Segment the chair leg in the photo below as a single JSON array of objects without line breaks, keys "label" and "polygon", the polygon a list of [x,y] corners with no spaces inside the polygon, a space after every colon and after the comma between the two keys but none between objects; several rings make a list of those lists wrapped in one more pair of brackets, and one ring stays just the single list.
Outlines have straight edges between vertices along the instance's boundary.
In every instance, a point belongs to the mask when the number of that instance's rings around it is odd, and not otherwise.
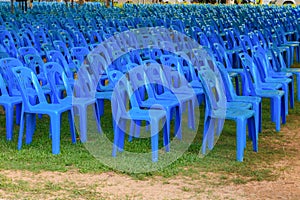
[{"label": "chair leg", "polygon": [[10,141],[11,139],[12,141],[13,135],[13,123],[14,107],[12,106],[5,106],[6,122],[6,139]]},{"label": "chair leg", "polygon": [[271,99],[270,103],[271,115],[271,121],[275,123],[276,120],[275,117],[276,112],[274,111],[278,108],[276,108],[273,101]]},{"label": "chair leg", "polygon": [[50,116],[51,123],[52,135],[52,153],[55,154],[59,154],[60,152],[60,129],[61,119],[60,121],[61,116],[59,113],[58,115],[54,115]]},{"label": "chair leg", "polygon": [[182,139],[182,116],[184,111],[184,107],[183,109],[184,105],[182,104],[179,105],[180,120],[179,125],[179,129],[178,130],[180,131],[176,132],[176,133],[175,137],[180,140]]},{"label": "chair leg", "polygon": [[294,83],[293,78],[290,84],[289,85],[290,102],[290,106],[293,110],[294,106]]},{"label": "chair leg", "polygon": [[76,143],[76,135],[74,121],[74,115],[72,107],[71,109],[68,113],[69,124],[70,128],[71,137],[72,143]]},{"label": "chair leg", "polygon": [[99,108],[98,101],[95,102],[95,106],[94,108],[95,112],[94,112],[96,116],[95,115],[96,119],[97,127],[99,133],[102,134],[103,134],[103,131],[101,125],[101,119],[100,112]]},{"label": "chair leg", "polygon": [[181,110],[179,105],[177,108],[176,106],[176,110],[175,125],[175,137],[179,138],[178,137],[179,135],[181,139],[182,135],[181,137],[182,134],[182,130],[181,125],[182,119],[182,115]]},{"label": "chair leg", "polygon": [[171,151],[170,150],[170,130],[172,115],[171,110],[167,110],[166,113],[166,133],[164,133],[164,138],[163,136],[164,140],[162,141],[164,141],[164,145],[167,152]]},{"label": "chair leg", "polygon": [[158,145],[159,133],[159,129],[158,124],[159,126],[159,121],[157,121],[153,119],[152,119],[150,123],[151,129],[151,140],[152,156],[152,160],[153,162],[157,162],[158,160]]},{"label": "chair leg", "polygon": [[300,73],[297,73],[296,75],[297,89],[297,101],[300,102]]},{"label": "chair leg", "polygon": [[219,134],[217,133],[215,133],[219,131],[218,127],[220,119],[218,119],[212,118],[211,121],[209,129],[207,132],[207,141],[208,149],[211,150],[213,149],[215,140],[215,135]]},{"label": "chair leg", "polygon": [[126,122],[128,122],[124,119],[122,120],[120,120],[118,125],[117,123],[117,125],[119,129],[118,132],[119,130],[119,147],[118,145],[119,149],[117,149],[121,152],[125,151],[124,150],[125,139],[126,127]]},{"label": "chair leg", "polygon": [[20,125],[20,121],[21,115],[22,104],[20,103],[21,104],[16,104],[16,124],[19,125]]},{"label": "chair leg", "polygon": [[36,116],[37,115],[28,113],[24,116],[26,116],[26,139],[25,137],[26,144],[30,144],[32,141],[33,136],[35,128],[35,118]]},{"label": "chair leg", "polygon": [[[284,106],[286,105],[282,104],[281,100],[281,98],[279,97],[275,97],[272,99],[273,103],[273,104],[277,112],[274,111],[274,115],[276,127],[276,131],[279,132],[280,130],[280,120],[282,109],[282,105],[283,105],[284,109],[286,107]],[[284,98],[283,96],[283,100],[284,102]],[[285,116],[285,113],[284,114]]]},{"label": "chair leg", "polygon": [[21,112],[20,127],[19,132],[18,145],[18,149],[19,151],[22,147],[22,142],[24,130],[24,117],[25,113],[23,111],[23,107]]},{"label": "chair leg", "polygon": [[189,128],[195,130],[195,99],[194,99],[188,102],[188,124]]},{"label": "chair leg", "polygon": [[216,132],[217,130],[216,134],[217,136],[221,136],[220,135],[223,129],[225,121],[225,119],[218,119],[217,129]]},{"label": "chair leg", "polygon": [[255,117],[252,117],[247,120],[248,122],[248,132],[250,137],[252,141],[253,151],[257,152],[258,150],[258,133],[255,127],[256,127]]},{"label": "chair leg", "polygon": [[87,108],[79,105],[78,107],[79,115],[80,136],[80,139],[82,143],[86,142],[87,140],[87,134],[86,136],[87,130],[87,114],[86,112]]},{"label": "chair leg", "polygon": [[236,130],[236,157],[237,161],[243,162],[244,150],[245,142],[244,142],[246,134],[246,120],[242,119],[237,119],[236,122],[237,123]]},{"label": "chair leg", "polygon": [[211,150],[213,146],[210,145],[214,139],[214,129],[215,119],[213,119],[209,116],[208,116],[204,123],[203,137],[202,146],[202,154],[206,155],[205,154],[207,153],[206,150],[207,147]]},{"label": "chair leg", "polygon": [[284,83],[285,84],[281,84],[283,85],[283,90],[285,93],[284,97],[285,109],[285,114],[288,115],[288,103],[289,99],[288,101],[289,94],[288,85]]},{"label": "chair leg", "polygon": [[113,148],[112,152],[112,156],[115,157],[116,157],[117,152],[119,147],[119,131],[118,122],[117,124],[113,118],[114,137],[113,147],[112,150]]},{"label": "chair leg", "polygon": [[282,112],[281,110],[281,116],[282,124],[286,124],[286,120],[285,109],[284,111],[285,107],[285,104],[283,103],[284,97],[282,97],[281,102],[281,108]]}]

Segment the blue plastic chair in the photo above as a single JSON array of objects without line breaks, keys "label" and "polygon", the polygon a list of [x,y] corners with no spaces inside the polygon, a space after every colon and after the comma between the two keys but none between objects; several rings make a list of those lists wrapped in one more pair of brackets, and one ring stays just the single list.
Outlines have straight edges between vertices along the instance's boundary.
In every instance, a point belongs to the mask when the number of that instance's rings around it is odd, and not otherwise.
[{"label": "blue plastic chair", "polygon": [[[178,91],[179,88],[182,93],[188,93],[190,92],[188,88],[192,87],[194,92],[197,97],[199,105],[202,102],[204,94],[203,90],[200,85],[191,85],[186,78],[188,77],[187,73],[192,73],[190,69],[190,66],[184,66],[184,59],[181,57],[177,57],[173,55],[162,55],[160,58],[161,64],[165,66],[164,67],[163,70],[169,70],[165,72],[170,75],[168,76],[167,76],[168,82],[173,86],[169,89],[173,90],[171,89]],[[172,77],[176,77],[174,82],[171,84],[172,80],[171,81]],[[165,68],[165,67],[169,67],[171,68],[171,70],[167,68]],[[196,84],[195,80],[193,83]],[[171,74],[168,73],[169,71]]]},{"label": "blue plastic chair", "polygon": [[[239,85],[238,74],[241,78],[242,89],[243,88],[246,88],[242,86],[247,83],[245,83],[245,75],[242,68],[234,68],[232,67],[232,63],[229,59],[227,54],[225,50],[220,44],[216,43],[214,43],[214,46],[216,50],[217,60],[225,65],[226,69],[229,73],[231,77],[235,79],[236,89],[237,94],[240,94],[240,90]],[[242,91],[242,94],[245,94],[245,91]]]},{"label": "blue plastic chair", "polygon": [[[276,28],[275,26],[275,33],[277,37],[277,41],[278,41],[280,46],[286,46],[290,48],[290,60],[288,62],[288,66],[291,66],[293,64],[294,58],[294,52],[296,52],[296,59],[298,63],[300,60],[300,42],[298,41],[288,41],[286,37],[287,37],[282,27],[281,26],[277,26]],[[293,50],[295,49],[296,51]]]},{"label": "blue plastic chair", "polygon": [[[274,76],[270,73],[272,70],[272,66],[271,68],[270,63],[266,53],[261,47],[257,46],[255,46],[253,50],[253,56],[260,71],[261,78],[266,82],[271,83],[280,83],[283,85],[283,89],[286,95],[285,96],[285,102],[288,102],[288,94],[290,97],[290,107],[294,109],[294,84],[293,79],[285,77]],[[286,110],[286,114],[288,114],[288,103],[286,103]]]},{"label": "blue plastic chair", "polygon": [[[183,113],[184,109],[184,105],[188,105],[188,127],[194,129],[195,123],[195,113],[194,113],[196,102],[196,96],[192,88],[185,88],[182,90],[178,90],[175,88],[171,86],[166,77],[166,74],[171,74],[169,71],[169,73],[166,71],[170,70],[170,67],[165,68],[161,68],[161,66],[156,63],[148,63],[148,65],[145,64],[145,71],[148,78],[151,83],[156,83],[156,84],[153,89],[155,92],[155,98],[158,99],[175,99],[179,102],[181,111],[179,112]],[[180,139],[181,135],[176,136]]]},{"label": "blue plastic chair", "polygon": [[[72,91],[71,85],[70,85],[67,77],[62,67],[58,63],[50,62],[44,65],[47,71],[47,77],[49,81],[52,90],[55,96],[53,103],[59,103],[63,104],[72,105],[75,110],[74,113],[79,116],[79,130],[81,142],[86,142],[87,138],[87,110],[88,106],[94,105],[97,110],[98,106],[96,104],[96,100],[94,96],[89,97],[84,95],[82,97],[82,90],[85,90],[84,94],[89,90],[88,85],[81,69],[81,74],[75,82],[74,87],[74,93]],[[62,83],[64,87],[64,91],[66,91],[66,96],[62,95],[61,85]],[[97,124],[100,122],[100,120],[97,120]],[[101,130],[100,126],[99,124],[98,129]],[[100,112],[95,112],[98,113]]]},{"label": "blue plastic chair", "polygon": [[8,86],[8,91],[10,96],[20,96],[20,92],[18,88],[17,89],[17,84],[13,77],[13,75],[11,71],[12,68],[17,67],[23,66],[22,62],[19,60],[15,58],[9,57],[10,58],[6,58],[0,59],[0,72],[2,75],[2,76],[6,82],[7,88]]},{"label": "blue plastic chair", "polygon": [[207,108],[205,116],[206,118],[204,124],[204,130],[202,150],[204,154],[206,150],[206,143],[212,143],[214,135],[212,128],[208,124],[216,122],[226,119],[233,120],[237,123],[236,134],[236,152],[237,150],[236,159],[239,161],[243,161],[244,154],[244,150],[246,146],[246,127],[248,123],[248,128],[249,136],[253,143],[253,150],[256,151],[258,150],[258,134],[255,123],[255,112],[252,110],[236,108],[229,107],[225,108],[226,102],[226,98],[222,94],[222,90],[223,90],[220,82],[221,78],[220,74],[215,71],[213,71],[208,65],[198,68],[198,75],[203,85],[203,88],[205,93]]},{"label": "blue plastic chair", "polygon": [[5,111],[6,121],[6,139],[8,140],[12,140],[13,136],[13,131],[14,111],[14,107],[16,107],[16,124],[19,124],[20,122],[20,115],[22,103],[22,98],[19,96],[10,96],[7,90],[7,86],[4,81],[2,76],[0,73],[0,93],[1,91],[0,100],[0,105],[4,107]]},{"label": "blue plastic chair", "polygon": [[[300,101],[300,68],[287,68],[284,60],[282,55],[279,53],[277,53],[277,59],[273,59],[275,60],[273,68],[277,71],[283,73],[290,73],[296,76],[297,88],[297,100]],[[275,57],[274,52],[271,53],[273,53],[273,57],[276,58],[276,55]],[[279,51],[281,50],[277,50],[277,52]],[[277,49],[273,50],[276,51],[276,50]]]},{"label": "blue plastic chair", "polygon": [[84,66],[88,67],[90,71],[90,76],[88,76],[88,79],[93,83],[93,87],[94,87],[96,91],[95,96],[97,100],[99,115],[101,116],[104,112],[104,100],[108,100],[111,101],[112,92],[114,87],[113,83],[110,81],[107,75],[107,65],[106,61],[102,55],[92,53],[87,56],[87,62],[89,63]]},{"label": "blue plastic chair", "polygon": [[[152,159],[153,163],[158,161],[158,151],[159,129],[159,124],[160,120],[165,121],[166,117],[166,113],[164,110],[148,109],[150,110],[140,109],[140,108],[129,82],[124,75],[117,83],[112,98],[112,110],[114,118],[113,117],[114,131],[114,141],[112,154],[115,158],[117,151],[122,151],[124,147],[125,131],[124,133],[125,128],[125,124],[126,120],[140,121],[144,121],[148,122],[151,126],[150,136],[151,136]],[[119,76],[115,76],[112,74],[117,72],[113,71],[108,74],[112,79]],[[127,101],[129,100],[131,107],[128,111],[127,107]]]},{"label": "blue plastic chair", "polygon": [[248,95],[253,96],[258,96],[262,98],[267,98],[271,99],[271,117],[272,121],[274,121],[276,125],[276,131],[280,131],[281,119],[283,124],[287,123],[286,122],[285,101],[285,92],[278,89],[281,84],[276,84],[266,85],[262,84],[260,80],[259,79],[258,69],[256,65],[254,63],[250,56],[244,53],[240,53],[239,55],[241,59],[244,70],[246,72],[248,85],[247,92],[248,90]]},{"label": "blue plastic chair", "polygon": [[[51,131],[52,143],[52,154],[60,154],[60,135],[61,117],[62,113],[68,111],[69,115],[69,121],[70,125],[72,142],[75,143],[76,141],[73,116],[73,110],[71,105],[56,104],[52,104],[48,103],[42,89],[36,76],[32,70],[28,68],[20,67],[14,67],[12,71],[18,83],[19,88],[22,96],[23,102],[22,107],[20,127],[18,143],[18,149],[21,149],[22,145],[23,134],[24,128],[24,118],[26,118],[26,142],[27,144],[31,143],[34,131],[35,118],[35,114],[46,114],[50,116]],[[33,99],[28,94],[35,94],[37,98]]]},{"label": "blue plastic chair", "polygon": [[[227,101],[230,102],[236,102],[239,104],[231,106],[236,106],[236,108],[243,107],[247,107],[241,105],[241,102],[247,103],[251,103],[252,104],[252,108],[255,112],[255,122],[258,132],[262,132],[262,112],[261,99],[260,97],[252,96],[238,96],[234,90],[234,88],[227,70],[225,68],[223,64],[219,62],[216,63],[216,64],[221,74],[225,89]],[[227,107],[230,106],[227,103]]]},{"label": "blue plastic chair", "polygon": [[175,135],[181,135],[181,115],[179,105],[178,101],[173,99],[156,99],[154,94],[153,87],[154,83],[150,83],[142,66],[137,69],[132,70],[127,74],[129,74],[130,82],[134,91],[135,96],[140,107],[145,108],[151,109],[149,108],[165,110],[166,112],[166,134],[168,134],[164,136],[164,145],[167,151],[169,151],[169,142],[171,126],[171,121],[175,113],[175,127],[174,131]]}]

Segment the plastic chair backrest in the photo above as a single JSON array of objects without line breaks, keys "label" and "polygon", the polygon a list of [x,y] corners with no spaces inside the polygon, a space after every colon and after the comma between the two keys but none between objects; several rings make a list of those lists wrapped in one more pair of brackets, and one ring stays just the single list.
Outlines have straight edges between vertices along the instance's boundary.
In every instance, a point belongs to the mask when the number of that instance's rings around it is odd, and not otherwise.
[{"label": "plastic chair backrest", "polygon": [[[116,83],[114,91],[112,97],[112,106],[113,110],[111,111],[116,114],[117,118],[121,116],[125,116],[129,117],[128,109],[132,109],[137,108],[139,109],[139,105],[134,94],[133,95],[133,90],[126,76],[120,75],[120,73],[116,73],[115,71],[110,72],[110,77],[114,79],[117,78],[118,80]],[[115,78],[111,77],[113,75],[115,75]],[[126,107],[130,104],[130,108]],[[128,99],[130,103],[128,105]]]},{"label": "plastic chair backrest", "polygon": [[250,91],[254,92],[255,90],[255,88],[260,88],[260,86],[262,82],[261,77],[260,77],[258,69],[253,60],[248,54],[244,53],[240,53],[239,56],[242,62],[243,67],[245,72],[246,72],[247,79]]},{"label": "plastic chair backrest", "polygon": [[105,74],[107,69],[107,65],[106,61],[101,55],[97,54],[88,54],[87,58],[89,66],[92,68],[93,72],[97,75],[101,75]]},{"label": "plastic chair backrest", "polygon": [[224,48],[218,43],[214,43],[215,51],[216,49],[217,53],[218,61],[223,63],[224,65],[225,63],[226,68],[231,69],[232,69],[232,66],[227,54]]},{"label": "plastic chair backrest", "polygon": [[10,95],[19,95],[19,92],[15,81],[13,78],[12,72],[11,70],[12,68],[22,66],[23,68],[23,64],[18,59],[9,57],[10,58],[6,58],[0,59],[0,72],[5,80],[7,81],[8,89],[10,93]]},{"label": "plastic chair backrest", "polygon": [[208,106],[211,110],[216,110],[225,109],[224,104],[225,106],[227,101],[226,96],[222,95],[225,94],[225,89],[221,82],[222,79],[219,72],[218,74],[217,72],[212,70],[208,65],[206,65],[199,68],[198,69],[198,75],[200,79],[201,80]]},{"label": "plastic chair backrest", "polygon": [[249,47],[251,51],[253,48],[252,42],[251,42],[250,38],[246,35],[240,35],[240,39],[244,52],[249,52],[247,51]]},{"label": "plastic chair backrest", "polygon": [[52,62],[56,62],[60,64],[64,69],[68,77],[72,76],[72,73],[65,58],[61,53],[62,52],[60,52],[56,50],[51,50],[46,52],[47,60]]},{"label": "plastic chair backrest", "polygon": [[51,90],[54,95],[54,103],[60,103],[65,97],[60,95],[59,93],[61,92],[58,88],[57,86],[63,84],[66,92],[66,96],[72,96],[72,90],[67,78],[67,77],[62,66],[57,63],[53,62],[49,62],[45,64],[45,66],[47,77],[48,80],[51,88]]},{"label": "plastic chair backrest", "polygon": [[38,51],[33,47],[31,46],[27,47],[20,47],[18,50],[20,57],[20,59],[24,62],[25,62],[24,59],[25,56],[29,54],[34,54],[39,55]]},{"label": "plastic chair backrest", "polygon": [[73,48],[74,46],[74,41],[71,36],[67,31],[63,30],[59,30],[58,33],[62,39],[62,40],[68,48]]},{"label": "plastic chair backrest", "polygon": [[259,68],[262,76],[262,78],[266,78],[270,77],[269,74],[269,70],[272,70],[272,68],[269,61],[267,53],[262,47],[258,46],[254,46],[253,52],[253,56],[254,60]]},{"label": "plastic chair backrest", "polygon": [[218,62],[216,64],[221,74],[225,89],[226,95],[228,101],[232,101],[236,95],[236,94],[235,90],[231,81],[231,79],[226,69],[222,63]]},{"label": "plastic chair backrest", "polygon": [[7,87],[3,78],[0,72],[0,96],[9,96],[7,89]]},{"label": "plastic chair backrest", "polygon": [[88,48],[82,47],[73,47],[71,50],[71,57],[75,58],[75,59],[80,61],[80,63],[83,63],[85,59],[86,56],[90,53]]},{"label": "plastic chair backrest", "polygon": [[56,50],[60,51],[66,58],[70,58],[72,56],[70,56],[68,48],[64,42],[60,40],[56,40],[52,42],[54,43],[53,44]]},{"label": "plastic chair backrest", "polygon": [[202,32],[198,32],[197,35],[197,40],[200,45],[201,43],[201,45],[206,47],[209,48],[211,47],[210,43],[206,35]]},{"label": "plastic chair backrest", "polygon": [[155,93],[158,94],[158,92],[165,92],[166,90],[170,90],[171,87],[170,86],[165,73],[161,66],[157,63],[148,63],[148,65],[145,65],[144,69],[148,78],[151,83],[156,83],[153,89],[154,89]]},{"label": "plastic chair backrest", "polygon": [[36,54],[28,54],[24,56],[24,59],[25,65],[35,72],[35,74],[38,74],[44,72],[43,65],[44,67],[44,62],[40,56]]},{"label": "plastic chair backrest", "polygon": [[[36,76],[32,70],[28,68],[22,67],[14,67],[16,68],[12,68],[12,72],[18,83],[18,86],[20,90],[23,101],[24,110],[28,112],[29,111],[30,112],[34,106],[41,104],[48,104],[46,98],[38,80]],[[32,99],[33,94],[37,99],[32,100]]]}]

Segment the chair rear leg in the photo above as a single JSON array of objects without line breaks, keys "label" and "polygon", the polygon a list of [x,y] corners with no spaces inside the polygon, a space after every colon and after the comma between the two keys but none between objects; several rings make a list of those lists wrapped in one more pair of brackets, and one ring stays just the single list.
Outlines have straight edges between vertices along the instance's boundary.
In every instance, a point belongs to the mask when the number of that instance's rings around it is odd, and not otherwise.
[{"label": "chair rear leg", "polygon": [[236,157],[237,161],[243,162],[244,150],[245,145],[246,129],[246,120],[242,119],[237,119],[236,122],[237,123],[236,130]]}]

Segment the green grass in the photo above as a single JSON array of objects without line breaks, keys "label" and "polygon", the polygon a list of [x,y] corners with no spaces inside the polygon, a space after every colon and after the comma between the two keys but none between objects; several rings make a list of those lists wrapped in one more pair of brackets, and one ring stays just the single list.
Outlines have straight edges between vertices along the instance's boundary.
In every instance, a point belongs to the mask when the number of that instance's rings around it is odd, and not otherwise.
[{"label": "green grass", "polygon": [[[273,164],[287,157],[291,157],[297,153],[296,149],[288,148],[281,148],[284,144],[289,142],[289,138],[285,138],[284,132],[275,133],[275,124],[270,122],[269,105],[269,100],[263,100],[263,131],[259,136],[259,153],[253,152],[251,141],[247,140],[247,148],[245,149],[244,162],[238,162],[235,160],[236,156],[236,148],[235,144],[236,138],[234,122],[226,121],[223,131],[215,147],[206,157],[202,158],[198,156],[201,146],[202,124],[199,127],[198,133],[188,150],[177,160],[170,165],[160,170],[142,174],[128,174],[136,179],[142,179],[153,176],[171,177],[175,175],[188,176],[196,179],[200,178],[209,180],[211,178],[202,173],[209,172],[220,174],[218,179],[220,184],[224,184],[230,182],[237,184],[241,184],[251,181],[274,180],[278,177],[279,171],[275,169]],[[37,119],[37,128],[32,143],[28,145],[23,144],[22,150],[17,151],[17,140],[19,127],[15,125],[14,132],[14,137],[13,141],[6,141],[5,134],[5,115],[1,111],[0,118],[0,129],[2,133],[0,136],[0,154],[1,156],[0,169],[13,170],[27,170],[35,172],[44,171],[59,171],[64,172],[70,170],[77,170],[82,173],[100,173],[112,170],[93,157],[80,142],[73,144],[71,142],[67,120],[67,115],[63,115],[63,120],[61,134],[61,153],[58,155],[51,155],[51,141],[49,138],[49,118],[45,116],[41,119]],[[137,139],[130,143],[126,141],[125,148],[130,151],[139,152],[150,152],[150,139]],[[111,123],[110,102],[105,102],[106,111],[102,120],[102,124],[104,131],[112,141],[113,136]],[[294,110],[289,110],[290,114],[287,118],[287,125],[282,125],[292,129],[298,127],[300,108],[300,103],[296,102]],[[15,188],[15,183],[0,177],[0,181],[1,187],[10,188]],[[53,190],[60,190],[60,186],[50,183],[44,187]],[[82,192],[78,190],[74,194],[75,196]],[[203,114],[203,108],[199,111]],[[21,186],[26,184],[22,182]]]}]

